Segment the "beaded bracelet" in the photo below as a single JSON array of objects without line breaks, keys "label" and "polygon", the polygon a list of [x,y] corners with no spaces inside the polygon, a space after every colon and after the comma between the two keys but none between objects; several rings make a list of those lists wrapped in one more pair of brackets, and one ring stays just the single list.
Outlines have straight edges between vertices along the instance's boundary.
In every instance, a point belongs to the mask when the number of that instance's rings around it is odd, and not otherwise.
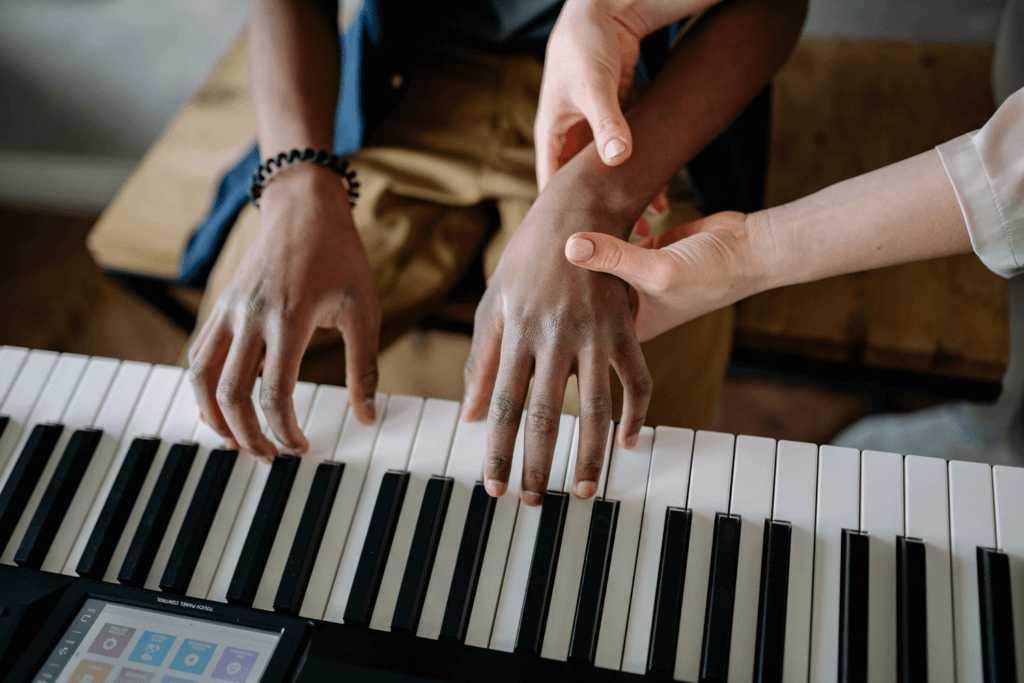
[{"label": "beaded bracelet", "polygon": [[350,205],[354,207],[359,195],[359,186],[355,170],[350,167],[348,160],[327,151],[307,147],[301,150],[297,148],[266,158],[253,174],[250,187],[250,198],[254,206],[258,208],[262,193],[275,176],[284,168],[297,163],[304,162],[313,163],[332,171],[340,176],[348,196]]}]

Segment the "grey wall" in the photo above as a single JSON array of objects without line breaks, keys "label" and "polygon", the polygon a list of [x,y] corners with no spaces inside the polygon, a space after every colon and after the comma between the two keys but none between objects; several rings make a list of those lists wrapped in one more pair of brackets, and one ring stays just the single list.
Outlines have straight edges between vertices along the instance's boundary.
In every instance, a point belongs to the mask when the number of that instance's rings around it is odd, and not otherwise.
[{"label": "grey wall", "polygon": [[991,42],[997,22],[1005,4],[1004,0],[811,0],[806,32],[811,35],[845,36],[860,38],[884,38],[944,42]]}]

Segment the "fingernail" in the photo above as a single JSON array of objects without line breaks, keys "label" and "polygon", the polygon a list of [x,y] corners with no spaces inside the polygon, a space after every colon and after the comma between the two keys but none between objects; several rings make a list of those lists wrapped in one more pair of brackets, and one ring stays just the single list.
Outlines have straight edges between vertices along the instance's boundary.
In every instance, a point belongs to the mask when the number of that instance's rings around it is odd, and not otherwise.
[{"label": "fingernail", "polygon": [[613,160],[623,154],[626,148],[625,142],[621,139],[617,138],[613,138],[605,143],[604,149],[603,151],[605,160]]},{"label": "fingernail", "polygon": [[485,483],[485,488],[488,494],[494,497],[501,497],[505,492],[507,487],[507,483],[494,479],[487,479]]},{"label": "fingernail", "polygon": [[581,237],[573,237],[568,242],[566,248],[566,254],[569,259],[573,261],[580,262],[588,260],[593,254],[595,250],[595,245],[591,240]]},{"label": "fingernail", "polygon": [[579,498],[586,499],[592,497],[596,492],[596,482],[587,480],[589,481],[580,481],[576,483],[573,490],[575,495]]},{"label": "fingernail", "polygon": [[541,504],[542,500],[541,494],[531,491],[523,491],[521,494],[521,499],[523,503],[529,506],[537,506]]},{"label": "fingernail", "polygon": [[363,400],[363,406],[367,414],[371,420],[376,420],[376,406],[375,399],[371,398]]}]

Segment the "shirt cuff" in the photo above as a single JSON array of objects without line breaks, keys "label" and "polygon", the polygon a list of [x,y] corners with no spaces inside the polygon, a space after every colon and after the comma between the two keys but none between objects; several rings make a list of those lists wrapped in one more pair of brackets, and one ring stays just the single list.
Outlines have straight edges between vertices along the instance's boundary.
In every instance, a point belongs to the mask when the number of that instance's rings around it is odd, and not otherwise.
[{"label": "shirt cuff", "polygon": [[952,184],[967,227],[972,246],[976,254],[990,270],[1006,279],[1021,272],[1021,255],[1017,253],[1009,227],[987,173],[984,162],[974,142],[975,131],[949,141],[936,147],[947,175]]}]

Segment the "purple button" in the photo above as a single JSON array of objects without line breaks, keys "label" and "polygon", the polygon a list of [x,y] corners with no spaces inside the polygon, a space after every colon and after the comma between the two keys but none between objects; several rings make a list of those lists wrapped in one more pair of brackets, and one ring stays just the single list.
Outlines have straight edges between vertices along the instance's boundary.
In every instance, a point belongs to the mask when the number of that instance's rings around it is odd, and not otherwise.
[{"label": "purple button", "polygon": [[232,647],[226,647],[223,652],[214,672],[213,677],[220,680],[229,681],[233,683],[244,683],[257,660],[258,652]]},{"label": "purple button", "polygon": [[90,653],[116,658],[121,656],[135,632],[134,628],[108,623],[100,630],[89,649]]}]

